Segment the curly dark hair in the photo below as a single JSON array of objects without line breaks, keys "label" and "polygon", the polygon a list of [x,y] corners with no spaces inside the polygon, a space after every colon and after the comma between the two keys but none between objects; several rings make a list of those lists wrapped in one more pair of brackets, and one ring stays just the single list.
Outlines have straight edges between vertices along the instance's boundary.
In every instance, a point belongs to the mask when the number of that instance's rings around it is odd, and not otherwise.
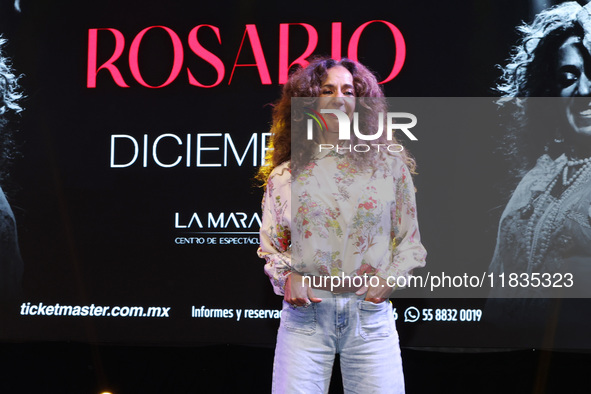
[{"label": "curly dark hair", "polygon": [[[539,97],[558,97],[556,69],[558,49],[569,37],[579,37],[582,41],[585,36],[585,30],[582,24],[582,16],[588,17],[588,10],[575,2],[566,2],[540,12],[531,24],[524,24],[518,27],[521,38],[513,49],[507,64],[502,68],[502,75],[496,89],[503,97],[498,103],[502,109],[506,109],[513,113],[513,121],[509,121],[501,148],[502,152],[513,164],[513,176],[520,177],[532,168],[538,158],[545,153],[555,156],[563,153],[564,147],[558,146],[555,142],[558,125],[561,118],[560,114],[555,114],[558,109],[555,100],[536,99],[532,100],[526,98]],[[539,117],[543,114],[551,113],[557,115]]]},{"label": "curly dark hair", "polygon": [[16,114],[22,111],[22,109],[18,102],[24,96],[19,90],[18,79],[20,77],[15,75],[10,60],[3,52],[3,47],[8,41],[0,36],[0,97],[2,101],[0,103],[0,183],[5,180],[9,173],[9,167],[13,160],[16,154],[16,149],[13,137],[13,131],[7,126],[10,113]]},{"label": "curly dark hair", "polygon": [[[316,57],[304,68],[300,68],[292,74],[283,88],[281,98],[274,104],[269,148],[264,165],[260,167],[255,178],[264,186],[273,169],[283,163],[291,160],[290,166],[292,171],[296,173],[311,160],[313,153],[311,147],[315,143],[304,138],[306,132],[303,120],[305,116],[303,109],[296,108],[292,115],[291,98],[296,97],[307,98],[305,107],[314,107],[315,100],[320,96],[322,84],[327,77],[328,69],[339,65],[345,68],[352,74],[357,106],[356,111],[359,115],[359,127],[363,130],[377,130],[378,113],[386,113],[386,101],[384,97],[384,93],[375,76],[368,68],[357,62],[344,58],[338,61],[328,57]],[[413,174],[416,167],[415,161],[407,151],[403,150],[399,154]],[[396,139],[387,141],[384,133],[375,143],[397,144]],[[352,159],[359,162],[363,161],[364,155],[353,154]],[[350,139],[352,144],[365,143],[354,136]],[[292,119],[294,124],[297,128],[292,130]],[[302,137],[292,139],[292,135]],[[292,146],[297,149],[292,150]]]}]

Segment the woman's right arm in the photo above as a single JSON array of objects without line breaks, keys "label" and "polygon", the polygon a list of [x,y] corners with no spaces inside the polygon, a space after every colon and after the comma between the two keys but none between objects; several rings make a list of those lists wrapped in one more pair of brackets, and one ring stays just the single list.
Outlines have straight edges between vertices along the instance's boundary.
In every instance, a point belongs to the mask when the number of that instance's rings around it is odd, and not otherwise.
[{"label": "woman's right arm", "polygon": [[258,255],[266,260],[265,271],[270,279],[276,294],[284,296],[285,301],[294,306],[306,306],[311,302],[321,302],[320,298],[315,297],[313,291],[303,282],[302,275],[292,270],[291,257],[291,176],[287,166],[282,166],[273,171],[268,181],[262,205],[263,214],[260,235],[260,246],[258,250]]},{"label": "woman's right arm", "polygon": [[290,173],[286,167],[280,172],[278,166],[269,178],[262,203],[262,222],[260,232],[260,246],[258,250],[259,257],[264,258],[266,262],[264,270],[269,277],[276,294],[284,295],[286,282],[291,272],[291,242],[290,219],[291,214],[290,193]]}]

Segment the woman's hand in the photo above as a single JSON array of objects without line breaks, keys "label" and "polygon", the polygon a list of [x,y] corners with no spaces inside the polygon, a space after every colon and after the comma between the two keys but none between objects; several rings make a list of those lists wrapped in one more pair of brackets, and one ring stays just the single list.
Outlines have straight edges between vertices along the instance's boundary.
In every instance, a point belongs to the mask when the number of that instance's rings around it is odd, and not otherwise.
[{"label": "woman's hand", "polygon": [[[391,295],[394,289],[388,285],[386,280],[380,277],[376,276],[374,277],[378,278],[378,282],[376,286],[365,286],[359,289],[355,294],[360,295],[366,294],[365,301],[369,301],[375,303],[380,303],[386,301]],[[375,279],[368,282],[372,283],[375,282]]]},{"label": "woman's hand", "polygon": [[293,271],[288,277],[286,281],[284,295],[284,300],[292,306],[302,306],[306,307],[310,305],[311,301],[317,303],[322,301],[322,299],[314,297],[313,291],[303,280],[303,276]]}]

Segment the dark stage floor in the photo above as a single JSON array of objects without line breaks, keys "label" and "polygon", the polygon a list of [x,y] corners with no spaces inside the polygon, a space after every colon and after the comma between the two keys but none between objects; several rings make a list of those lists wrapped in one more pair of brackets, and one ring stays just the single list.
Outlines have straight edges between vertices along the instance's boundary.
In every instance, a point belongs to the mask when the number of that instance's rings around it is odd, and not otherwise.
[{"label": "dark stage floor", "polygon": [[[115,394],[142,393],[270,393],[273,350],[269,348],[224,345],[197,347],[139,347],[79,344],[75,343],[2,343],[0,347],[1,372],[0,381],[0,393],[73,393],[77,394],[109,392]],[[526,350],[470,353],[403,349],[403,360],[408,393],[588,393],[591,389],[591,354]],[[341,393],[340,374],[337,367],[332,380],[331,393]]]}]

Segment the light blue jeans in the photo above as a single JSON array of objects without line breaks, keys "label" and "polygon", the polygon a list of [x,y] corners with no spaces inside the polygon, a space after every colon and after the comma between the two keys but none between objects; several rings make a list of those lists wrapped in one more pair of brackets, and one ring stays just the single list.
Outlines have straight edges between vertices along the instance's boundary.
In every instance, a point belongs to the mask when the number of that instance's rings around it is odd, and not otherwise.
[{"label": "light blue jeans", "polygon": [[336,294],[315,289],[313,293],[323,301],[306,308],[300,307],[294,308],[284,301],[276,347],[273,374],[273,393],[289,394],[296,393],[311,394],[328,392],[335,354],[339,352],[343,384],[345,393],[367,394],[372,393],[404,393],[404,381],[398,336],[393,316],[391,303],[387,301],[379,304],[364,301],[364,296],[357,296],[353,293]]}]

